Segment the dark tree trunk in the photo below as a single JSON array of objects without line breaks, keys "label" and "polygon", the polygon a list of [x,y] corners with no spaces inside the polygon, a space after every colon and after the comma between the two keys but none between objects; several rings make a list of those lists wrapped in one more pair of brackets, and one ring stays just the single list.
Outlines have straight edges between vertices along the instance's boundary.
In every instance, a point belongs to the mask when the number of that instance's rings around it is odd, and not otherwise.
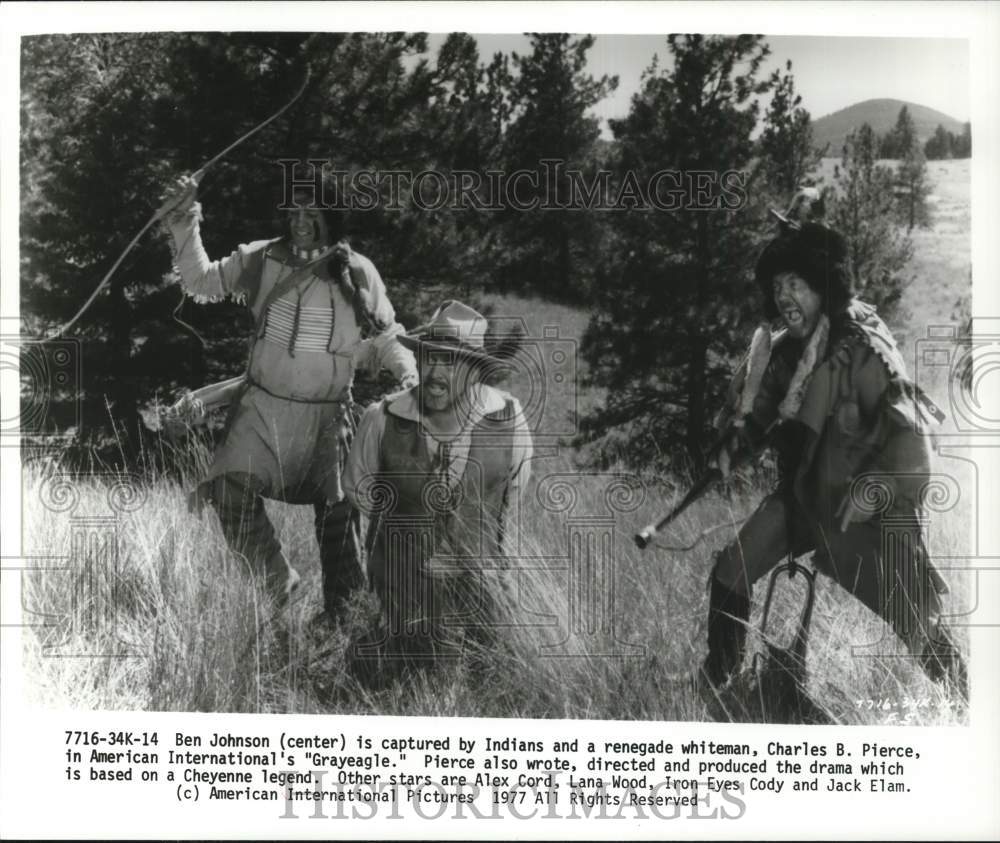
[{"label": "dark tree trunk", "polygon": [[[690,457],[699,472],[703,467],[702,445],[706,417],[705,398],[708,339],[697,326],[692,326],[689,354],[687,394],[688,402],[686,444]],[[706,314],[709,300],[709,274],[710,244],[707,218],[703,213],[697,217],[696,230],[697,289],[695,313]]]},{"label": "dark tree trunk", "polygon": [[559,223],[559,232],[558,275],[558,288],[560,295],[564,296],[568,295],[570,288],[570,248],[568,227],[564,218],[561,217]]},{"label": "dark tree trunk", "polygon": [[108,398],[111,406],[112,420],[118,432],[127,460],[132,457],[139,440],[138,392],[133,370],[131,354],[131,310],[125,295],[123,276],[114,278],[110,288],[111,311],[108,341],[110,347],[111,371],[109,375],[110,382]]}]

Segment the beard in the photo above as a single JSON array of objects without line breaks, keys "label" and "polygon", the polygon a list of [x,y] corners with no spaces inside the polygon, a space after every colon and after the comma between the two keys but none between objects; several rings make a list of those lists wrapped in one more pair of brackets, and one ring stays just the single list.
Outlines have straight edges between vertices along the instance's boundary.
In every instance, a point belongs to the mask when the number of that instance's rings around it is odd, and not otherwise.
[{"label": "beard", "polygon": [[433,413],[446,411],[452,407],[453,401],[451,384],[441,378],[433,378],[420,384],[420,390],[421,406],[425,412]]}]

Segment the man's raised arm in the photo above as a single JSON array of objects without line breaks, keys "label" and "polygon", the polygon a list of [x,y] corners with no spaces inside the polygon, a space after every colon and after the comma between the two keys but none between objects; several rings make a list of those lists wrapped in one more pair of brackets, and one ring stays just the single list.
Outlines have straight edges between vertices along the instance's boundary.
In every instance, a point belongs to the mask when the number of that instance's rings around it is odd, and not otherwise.
[{"label": "man's raised arm", "polygon": [[195,200],[197,183],[192,177],[183,177],[168,190],[163,206],[172,208],[164,215],[164,222],[173,240],[175,256],[174,260],[185,291],[197,300],[218,301],[232,295],[240,296],[250,292],[256,285],[261,275],[264,249],[271,241],[263,240],[240,246],[225,258],[213,262],[208,256],[203,246],[200,235],[201,205]]}]

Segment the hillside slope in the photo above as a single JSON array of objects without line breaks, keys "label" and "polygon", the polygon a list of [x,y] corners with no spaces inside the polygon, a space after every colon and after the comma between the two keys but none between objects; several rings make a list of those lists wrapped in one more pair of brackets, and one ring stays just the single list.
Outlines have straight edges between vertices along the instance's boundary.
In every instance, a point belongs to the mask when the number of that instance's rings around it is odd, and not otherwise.
[{"label": "hillside slope", "polygon": [[872,99],[855,104],[813,121],[814,144],[821,147],[829,142],[828,154],[838,156],[848,134],[865,123],[869,124],[877,134],[883,134],[892,129],[903,106],[907,106],[916,126],[917,134],[922,141],[930,137],[938,125],[943,125],[946,130],[957,134],[961,133],[963,124],[954,118],[937,110],[917,104],[895,99]]}]

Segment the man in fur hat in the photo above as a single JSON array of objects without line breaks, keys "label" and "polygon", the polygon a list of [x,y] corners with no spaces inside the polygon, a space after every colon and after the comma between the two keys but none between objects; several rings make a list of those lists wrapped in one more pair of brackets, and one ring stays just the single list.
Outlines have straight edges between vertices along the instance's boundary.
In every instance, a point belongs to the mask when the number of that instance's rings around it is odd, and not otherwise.
[{"label": "man in fur hat", "polygon": [[221,385],[219,400],[232,405],[226,436],[198,493],[214,505],[230,548],[245,556],[280,602],[295,586],[300,578],[287,561],[264,507],[264,498],[313,505],[322,566],[325,613],[333,617],[350,591],[361,584],[359,517],[343,496],[341,472],[353,430],[351,389],[356,368],[387,369],[406,387],[417,382],[413,354],[394,340],[402,330],[375,265],[341,239],[338,214],[317,206],[311,191],[294,192],[286,237],[243,244],[222,260],[210,261],[201,243],[195,180],[186,176],[171,187],[165,200],[166,224],[174,240],[176,266],[186,293],[200,301],[217,301],[229,297],[245,302],[253,312],[256,324],[246,377]]},{"label": "man in fur hat", "polygon": [[487,320],[473,309],[454,300],[440,306],[428,324],[397,340],[418,355],[420,383],[367,408],[361,420],[344,476],[344,490],[350,500],[370,517],[368,579],[381,600],[387,624],[377,655],[422,659],[460,652],[468,638],[488,645],[493,601],[482,571],[504,556],[507,515],[523,491],[530,474],[532,438],[517,398],[486,384],[499,361],[485,349]]},{"label": "man in fur hat", "polygon": [[[964,688],[964,664],[938,620],[944,584],[928,558],[920,525],[921,497],[930,472],[928,434],[944,416],[907,376],[903,360],[890,332],[871,306],[851,297],[846,244],[841,235],[820,223],[784,221],[781,234],[763,249],[755,271],[767,318],[784,324],[773,339],[767,324],[758,329],[749,358],[734,380],[727,405],[716,422],[723,434],[717,465],[726,473],[731,462],[767,443],[776,447],[780,482],[744,525],[735,541],[718,553],[711,578],[707,657],[700,673],[712,686],[723,685],[739,668],[743,658],[752,584],[787,556],[813,552],[815,565],[887,621],[934,680],[951,677]],[[882,553],[882,521],[904,522],[909,539],[891,559]],[[888,511],[875,515],[864,506],[863,476],[877,480],[892,500]]]}]

